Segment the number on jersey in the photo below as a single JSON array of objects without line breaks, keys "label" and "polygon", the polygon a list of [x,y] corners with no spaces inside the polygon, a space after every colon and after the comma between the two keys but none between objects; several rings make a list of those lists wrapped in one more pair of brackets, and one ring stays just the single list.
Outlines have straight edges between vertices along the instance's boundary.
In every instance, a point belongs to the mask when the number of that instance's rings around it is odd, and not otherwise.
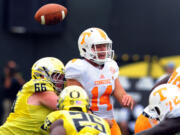
[{"label": "number on jersey", "polygon": [[[110,95],[112,92],[112,85],[111,85],[107,86],[107,87],[104,93],[100,98],[100,100],[99,104],[101,105],[106,104],[107,106],[107,111],[111,110],[112,108],[112,104],[110,102]],[[92,97],[91,105],[90,109],[93,111],[98,111],[99,110],[98,105],[98,87],[94,87],[92,91],[91,92],[93,96]]]},{"label": "number on jersey", "polygon": [[69,112],[69,113],[72,117],[72,119],[76,128],[76,129],[78,132],[83,128],[86,126],[88,126],[96,129],[103,133],[106,133],[105,127],[104,127],[102,119],[99,118],[93,115],[81,112]]},{"label": "number on jersey", "polygon": [[46,84],[44,83],[36,83],[34,84],[35,88],[35,92],[40,92],[47,91]]}]

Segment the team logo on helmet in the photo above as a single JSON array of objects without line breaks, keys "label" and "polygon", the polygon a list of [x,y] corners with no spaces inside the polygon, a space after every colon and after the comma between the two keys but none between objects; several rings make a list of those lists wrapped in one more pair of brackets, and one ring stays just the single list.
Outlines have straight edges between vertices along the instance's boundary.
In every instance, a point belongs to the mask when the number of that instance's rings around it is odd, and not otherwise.
[{"label": "team logo on helmet", "polygon": [[84,112],[88,112],[87,111],[89,107],[89,98],[85,90],[83,89],[79,86],[69,86],[67,87],[61,92],[59,96],[58,105],[57,107],[61,110],[71,110],[75,108],[78,108]]},{"label": "team logo on helmet", "polygon": [[79,98],[80,97],[80,93],[77,91],[74,91],[70,92],[70,97],[73,98]]}]

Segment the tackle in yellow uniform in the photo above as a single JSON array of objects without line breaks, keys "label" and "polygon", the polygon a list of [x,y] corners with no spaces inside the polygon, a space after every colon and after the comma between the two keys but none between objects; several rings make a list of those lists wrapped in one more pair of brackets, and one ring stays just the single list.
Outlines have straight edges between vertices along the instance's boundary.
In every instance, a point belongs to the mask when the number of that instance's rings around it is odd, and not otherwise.
[{"label": "tackle in yellow uniform", "polygon": [[[32,79],[23,85],[22,89],[17,93],[17,95],[16,100],[15,100],[11,109],[11,112],[8,117],[6,121],[0,128],[0,135],[39,135],[40,133],[40,128],[44,121],[44,120],[49,113],[53,111],[53,110],[44,105],[41,104],[37,105],[29,104],[30,97],[37,94],[41,94],[48,91],[54,93],[56,90],[57,92],[56,87],[52,81],[45,76],[47,69],[50,77],[50,75],[55,72],[54,71],[59,73],[61,68],[60,67],[65,68],[63,64],[62,66],[61,63],[58,59],[50,57],[45,58],[41,59],[34,64],[32,68]],[[56,61],[57,64],[52,65],[52,61]],[[52,70],[48,70],[49,69],[50,66]],[[61,67],[56,66],[58,65]]]},{"label": "tackle in yellow uniform", "polygon": [[[18,92],[16,100],[14,103],[11,111],[12,111],[7,119],[7,120],[4,125],[0,127],[0,134],[8,135],[11,134],[16,134],[20,135],[20,134],[24,135],[27,133],[23,133],[21,129],[21,128],[28,133],[30,131],[34,131],[34,133],[38,132],[39,132],[37,127],[40,127],[44,119],[52,110],[45,108],[41,106],[31,105],[28,104],[28,99],[33,93],[43,91],[54,91],[53,84],[50,83],[50,82],[43,80],[36,80],[32,79],[24,85],[22,89]],[[29,133],[29,135],[33,134],[33,133]],[[21,130],[16,130],[19,129]]]}]

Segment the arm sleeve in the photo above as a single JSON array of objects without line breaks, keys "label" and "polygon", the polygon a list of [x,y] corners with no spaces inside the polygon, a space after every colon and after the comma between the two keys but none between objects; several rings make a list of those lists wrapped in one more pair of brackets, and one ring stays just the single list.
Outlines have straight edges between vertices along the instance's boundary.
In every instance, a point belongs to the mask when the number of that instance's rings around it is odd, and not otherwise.
[{"label": "arm sleeve", "polygon": [[57,115],[59,111],[55,111],[51,113],[46,117],[46,118],[43,125],[41,126],[40,130],[41,134],[45,135],[46,134],[50,132],[50,128],[53,122],[54,123],[59,117],[59,115]]},{"label": "arm sleeve", "polygon": [[171,118],[167,119],[164,120],[154,127],[144,131],[136,134],[137,135],[174,135],[176,133],[180,132],[180,127],[179,129],[180,125],[180,118],[176,118],[170,119]]},{"label": "arm sleeve", "polygon": [[65,67],[65,78],[68,79],[74,79],[80,82],[81,77],[80,79],[80,77],[83,72],[83,69],[85,69],[81,67],[83,67],[81,62],[79,62],[81,61],[77,59],[76,61],[73,60],[67,63]]},{"label": "arm sleeve", "polygon": [[[114,79],[117,79],[119,76],[119,68],[117,64],[117,61],[116,63],[113,59],[112,62],[113,63],[109,65],[113,65],[113,69],[111,66],[110,69],[113,73],[114,72]],[[114,70],[115,71],[113,71],[113,70]]]}]

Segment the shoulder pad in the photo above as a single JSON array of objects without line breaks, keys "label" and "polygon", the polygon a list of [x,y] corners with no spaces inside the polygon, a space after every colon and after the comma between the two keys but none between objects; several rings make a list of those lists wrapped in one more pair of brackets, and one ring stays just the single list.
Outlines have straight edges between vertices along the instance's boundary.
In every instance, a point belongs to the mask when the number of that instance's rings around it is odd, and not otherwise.
[{"label": "shoulder pad", "polygon": [[36,79],[32,79],[27,83],[24,85],[26,86],[22,88],[27,90],[26,91],[30,92],[34,92],[32,93],[37,92],[52,91],[56,91],[55,90],[53,83],[50,82],[46,80],[38,79],[40,80]]},{"label": "shoulder pad", "polygon": [[81,74],[83,74],[86,69],[86,66],[83,60],[79,59],[74,59],[70,61],[66,64],[65,69],[65,75],[66,79],[75,79],[79,78]]}]

